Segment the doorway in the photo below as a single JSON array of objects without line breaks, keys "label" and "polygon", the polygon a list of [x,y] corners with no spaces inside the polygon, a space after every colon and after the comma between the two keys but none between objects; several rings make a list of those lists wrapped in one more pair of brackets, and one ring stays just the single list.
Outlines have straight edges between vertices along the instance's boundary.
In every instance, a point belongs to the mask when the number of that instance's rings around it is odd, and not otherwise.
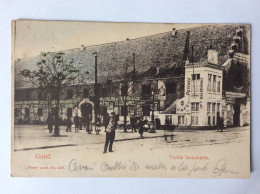
[{"label": "doorway", "polygon": [[84,118],[88,118],[86,119],[92,120],[92,104],[88,103],[83,103],[80,108],[81,108],[81,116]]},{"label": "doorway", "polygon": [[238,100],[239,99],[236,99],[235,104],[233,106],[234,110],[233,121],[233,125],[236,126],[240,126],[240,104]]}]

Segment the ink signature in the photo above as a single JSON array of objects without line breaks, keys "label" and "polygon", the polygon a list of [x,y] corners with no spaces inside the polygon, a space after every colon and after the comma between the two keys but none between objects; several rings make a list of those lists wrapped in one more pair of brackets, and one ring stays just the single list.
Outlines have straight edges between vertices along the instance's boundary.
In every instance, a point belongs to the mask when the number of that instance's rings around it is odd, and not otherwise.
[{"label": "ink signature", "polygon": [[216,165],[213,170],[213,174],[218,174],[216,175],[221,176],[223,174],[238,174],[239,172],[228,169],[226,163],[225,159],[223,159],[219,160],[216,164]]}]

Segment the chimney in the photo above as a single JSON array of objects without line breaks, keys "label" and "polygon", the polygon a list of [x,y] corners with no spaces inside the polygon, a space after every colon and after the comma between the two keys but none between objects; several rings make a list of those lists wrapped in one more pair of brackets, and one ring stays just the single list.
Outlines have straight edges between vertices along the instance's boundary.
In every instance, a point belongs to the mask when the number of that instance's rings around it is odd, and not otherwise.
[{"label": "chimney", "polygon": [[175,37],[177,33],[177,32],[176,28],[172,28],[172,37]]},{"label": "chimney", "polygon": [[86,50],[86,47],[83,45],[81,45],[80,50],[81,52]]},{"label": "chimney", "polygon": [[236,53],[238,50],[238,44],[234,42],[231,44],[231,49],[235,51]]},{"label": "chimney", "polygon": [[218,64],[218,52],[216,50],[212,49],[212,45],[208,51],[208,63],[210,63],[216,65]]},{"label": "chimney", "polygon": [[229,59],[233,58],[234,54],[234,50],[230,50],[229,49],[228,54]]},{"label": "chimney", "polygon": [[240,37],[242,37],[243,33],[243,28],[239,28],[237,29],[236,30],[236,35]]}]

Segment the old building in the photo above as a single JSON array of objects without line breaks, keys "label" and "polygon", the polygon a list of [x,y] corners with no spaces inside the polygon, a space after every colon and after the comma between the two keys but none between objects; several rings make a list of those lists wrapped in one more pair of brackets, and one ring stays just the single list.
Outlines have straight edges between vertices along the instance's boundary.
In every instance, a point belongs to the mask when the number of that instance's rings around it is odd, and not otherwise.
[{"label": "old building", "polygon": [[[161,125],[188,126],[216,126],[218,116],[223,117],[225,125],[244,125],[250,123],[250,68],[249,45],[245,34],[249,32],[246,26],[230,25],[225,25],[218,28],[212,26],[195,28],[188,30],[175,30],[173,37],[172,32],[131,40],[87,47],[65,51],[67,58],[71,58],[77,63],[80,71],[89,71],[89,80],[87,84],[82,82],[63,88],[61,97],[59,113],[63,122],[69,117],[73,117],[77,112],[80,117],[88,117],[94,123],[95,111],[95,102],[99,104],[96,112],[100,118],[107,112],[114,111],[118,113],[120,122],[127,118],[132,114],[138,117],[143,117],[148,120],[159,119]],[[15,64],[15,101],[14,105],[15,123],[46,123],[48,114],[56,112],[56,103],[50,91],[42,91],[38,88],[31,88],[29,81],[21,78],[18,71],[27,66],[33,68],[33,64],[37,62],[37,58],[22,60],[17,60]],[[103,65],[99,66],[98,73],[97,93],[95,96],[93,78],[93,56],[90,58],[94,50],[100,52],[99,57]],[[191,35],[190,44],[200,45],[195,47],[193,62],[183,61],[188,55],[187,34]],[[120,74],[122,61],[130,57],[128,70],[124,75]],[[132,78],[126,80],[128,76]],[[215,42],[211,41],[214,37]]]}]

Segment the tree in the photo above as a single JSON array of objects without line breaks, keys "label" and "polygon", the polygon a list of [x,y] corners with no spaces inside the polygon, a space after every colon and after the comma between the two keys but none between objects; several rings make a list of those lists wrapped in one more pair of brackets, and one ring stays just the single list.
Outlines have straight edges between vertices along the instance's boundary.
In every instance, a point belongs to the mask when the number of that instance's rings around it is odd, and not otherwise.
[{"label": "tree", "polygon": [[69,85],[75,84],[79,75],[79,71],[74,66],[74,58],[69,61],[65,60],[64,57],[65,53],[61,52],[41,52],[40,56],[40,60],[37,64],[38,69],[33,71],[27,69],[23,69],[20,73],[23,77],[28,78],[31,82],[33,86],[38,88],[42,90],[51,95],[52,99],[56,99],[55,100],[56,107],[54,113],[55,119],[54,126],[55,124],[54,131],[54,136],[60,136],[59,122],[60,98],[63,88]]},{"label": "tree", "polygon": [[121,82],[121,96],[123,97],[124,101],[124,106],[122,107],[124,111],[122,111],[124,115],[124,132],[127,132],[127,124],[126,126],[127,120],[127,100],[128,92],[130,87],[133,87],[130,83],[133,79],[135,76],[136,71],[129,66],[131,66],[130,64],[131,60],[128,58],[123,64],[122,69],[120,69],[119,74]]}]

